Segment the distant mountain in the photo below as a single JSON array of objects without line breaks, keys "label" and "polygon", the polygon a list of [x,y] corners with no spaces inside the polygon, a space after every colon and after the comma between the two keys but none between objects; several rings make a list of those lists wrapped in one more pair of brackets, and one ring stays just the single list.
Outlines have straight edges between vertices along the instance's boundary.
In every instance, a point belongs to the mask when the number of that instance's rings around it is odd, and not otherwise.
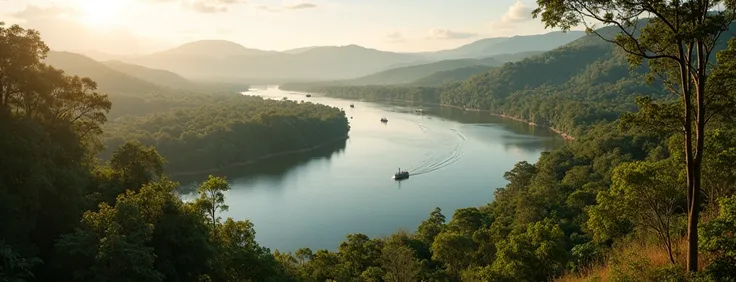
[{"label": "distant mountain", "polygon": [[414,86],[438,86],[453,82],[466,80],[473,76],[490,71],[493,67],[491,66],[477,65],[436,72],[430,75],[423,77],[412,82],[407,84]]},{"label": "distant mountain", "polygon": [[86,51],[72,52],[75,53],[81,54],[97,61],[101,61],[122,60],[128,58],[133,57],[133,55],[111,54],[97,51],[93,50],[88,50]]},{"label": "distant mountain", "polygon": [[531,57],[545,53],[547,51],[526,51],[528,52],[523,52],[507,54],[494,55],[492,58],[505,63],[508,62],[513,62],[520,61],[526,58]]},{"label": "distant mountain", "polygon": [[304,47],[291,49],[282,51],[282,53],[294,54],[303,53],[303,52],[317,48],[326,47],[324,46],[307,46],[309,47]]},{"label": "distant mountain", "polygon": [[119,61],[110,61],[102,63],[112,69],[131,76],[156,84],[177,88],[185,88],[190,87],[192,83],[188,80],[177,74],[169,71],[154,69],[136,65],[124,63]]},{"label": "distant mountain", "polygon": [[82,55],[74,53],[50,51],[45,61],[50,65],[63,70],[68,74],[89,77],[98,83],[98,90],[105,92],[109,92],[117,94],[153,92],[160,90],[161,86],[124,73],[116,70],[104,64]]},{"label": "distant mountain", "polygon": [[570,31],[565,33],[561,32],[552,32],[544,34],[520,36],[491,38],[482,39],[466,45],[453,49],[434,52],[421,53],[428,58],[443,59],[474,58],[485,57],[502,54],[508,54],[535,51],[548,51],[569,43],[585,35],[584,31]]},{"label": "distant mountain", "polygon": [[[330,80],[354,78],[377,72],[397,63],[419,61],[421,57],[414,54],[406,54],[387,52],[362,47],[355,45],[342,46],[316,47],[294,54],[272,52],[244,55],[231,55],[224,57],[205,55],[201,52],[185,52],[181,50],[191,50],[191,48],[178,48],[128,60],[126,62],[157,69],[163,69],[177,73],[189,78],[205,79],[214,80],[219,77],[232,79],[238,77],[244,80],[270,80],[275,83],[286,80]],[[216,53],[227,54],[223,51]]]},{"label": "distant mountain", "polygon": [[199,41],[189,42],[175,48],[159,52],[159,54],[190,56],[201,56],[221,58],[226,58],[232,56],[251,56],[273,54],[279,53],[275,51],[267,51],[247,48],[239,44],[230,41],[222,40],[201,40]]},{"label": "distant mountain", "polygon": [[494,66],[499,66],[504,63],[491,57],[483,59],[467,59],[447,60],[426,64],[397,68],[380,72],[355,79],[344,81],[343,84],[354,85],[385,85],[404,84],[409,83],[430,75],[433,73],[474,66],[483,66],[487,69]]},{"label": "distant mountain", "polygon": [[[445,60],[429,63],[396,68],[383,71],[355,79],[340,81],[332,84],[360,86],[358,85],[392,85],[405,84],[428,85],[439,85],[445,82],[458,81],[466,79],[471,76],[477,74],[487,71],[493,67],[500,66],[507,62],[512,62],[521,60],[527,57],[543,53],[534,51],[532,52],[524,52],[516,54],[503,54],[480,59],[463,59]],[[421,79],[425,81],[417,81]]]}]

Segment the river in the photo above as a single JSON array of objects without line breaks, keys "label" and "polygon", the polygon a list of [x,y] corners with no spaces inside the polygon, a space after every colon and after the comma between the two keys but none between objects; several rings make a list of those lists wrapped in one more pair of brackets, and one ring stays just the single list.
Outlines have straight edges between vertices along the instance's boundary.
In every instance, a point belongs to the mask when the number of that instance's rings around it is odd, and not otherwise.
[{"label": "river", "polygon": [[[423,107],[423,114],[416,113],[411,106],[389,105],[324,97],[316,94],[308,98],[302,93],[281,91],[276,87],[251,88],[245,95],[257,95],[267,98],[309,101],[344,108],[351,125],[348,139],[312,152],[267,160],[254,165],[230,168],[219,174],[226,176],[232,188],[225,195],[229,210],[221,216],[254,222],[257,242],[272,250],[293,251],[301,247],[335,250],[348,233],[362,233],[372,237],[388,235],[400,229],[413,232],[435,207],[440,207],[449,221],[455,209],[483,205],[493,200],[495,189],[506,184],[503,174],[520,161],[536,162],[542,152],[562,145],[565,141],[550,130],[480,112],[469,112],[447,107]],[[411,172],[410,179],[398,182],[391,179],[399,168]],[[184,181],[205,180],[203,175]],[[388,123],[379,122],[382,117],[388,118]]]}]

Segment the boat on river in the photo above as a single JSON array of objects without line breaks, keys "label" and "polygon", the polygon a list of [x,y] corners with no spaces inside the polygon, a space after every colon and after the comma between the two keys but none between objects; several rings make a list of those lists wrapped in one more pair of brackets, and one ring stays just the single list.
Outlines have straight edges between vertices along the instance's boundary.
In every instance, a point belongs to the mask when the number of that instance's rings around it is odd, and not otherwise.
[{"label": "boat on river", "polygon": [[311,97],[313,95],[309,94],[306,94],[306,97]]},{"label": "boat on river", "polygon": [[352,108],[354,108],[354,104],[351,103],[350,106]]},{"label": "boat on river", "polygon": [[383,117],[383,119],[382,117],[380,121],[384,123],[385,123],[389,120],[387,118]]},{"label": "boat on river", "polygon": [[407,171],[401,171],[400,167],[399,170],[396,174],[395,172],[393,179],[396,180],[401,180],[408,179],[409,177],[409,172]]}]

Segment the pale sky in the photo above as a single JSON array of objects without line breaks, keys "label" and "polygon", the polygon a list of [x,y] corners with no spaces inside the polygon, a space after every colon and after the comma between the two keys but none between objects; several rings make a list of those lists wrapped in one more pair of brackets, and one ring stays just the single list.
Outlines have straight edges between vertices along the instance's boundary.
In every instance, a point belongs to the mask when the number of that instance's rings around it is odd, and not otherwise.
[{"label": "pale sky", "polygon": [[220,39],[233,41],[249,48],[268,50],[282,50],[310,46],[358,44],[365,47],[398,52],[430,51],[453,48],[487,37],[536,34],[553,31],[544,29],[539,19],[531,19],[530,11],[537,5],[535,0],[286,0],[10,0],[0,0],[0,20],[40,31],[42,37],[53,50],[80,51],[97,51],[115,54],[141,54],[171,48],[186,42],[205,39]]}]

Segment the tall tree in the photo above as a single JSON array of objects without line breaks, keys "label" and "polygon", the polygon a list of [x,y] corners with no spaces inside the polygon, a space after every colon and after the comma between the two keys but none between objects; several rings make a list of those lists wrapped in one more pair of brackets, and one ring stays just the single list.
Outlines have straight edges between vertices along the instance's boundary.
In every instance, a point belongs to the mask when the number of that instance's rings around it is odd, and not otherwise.
[{"label": "tall tree", "polygon": [[[684,136],[684,147],[688,209],[688,258],[687,269],[692,272],[697,271],[698,259],[698,235],[697,228],[701,203],[701,173],[706,123],[724,107],[709,102],[719,99],[710,96],[706,91],[709,61],[721,36],[729,27],[734,18],[736,1],[730,0],[685,0],[663,1],[641,0],[537,0],[538,6],[532,13],[535,18],[540,16],[546,27],[560,28],[564,31],[583,24],[592,33],[591,22],[596,22],[617,27],[620,32],[614,39],[597,33],[601,38],[618,46],[628,54],[629,63],[636,66],[646,60],[653,77],[657,77],[674,93],[680,97],[679,114],[670,117],[679,121],[677,128]],[[658,109],[660,105],[651,102],[640,106]],[[659,120],[648,120],[654,122],[661,122],[662,115]]]},{"label": "tall tree", "polygon": [[229,207],[224,204],[225,200],[223,192],[224,192],[230,189],[229,185],[224,178],[209,175],[208,180],[201,184],[198,189],[200,198],[196,200],[196,205],[204,211],[212,227],[213,234],[217,234],[217,224],[219,220],[218,212],[222,212],[227,211]]}]

